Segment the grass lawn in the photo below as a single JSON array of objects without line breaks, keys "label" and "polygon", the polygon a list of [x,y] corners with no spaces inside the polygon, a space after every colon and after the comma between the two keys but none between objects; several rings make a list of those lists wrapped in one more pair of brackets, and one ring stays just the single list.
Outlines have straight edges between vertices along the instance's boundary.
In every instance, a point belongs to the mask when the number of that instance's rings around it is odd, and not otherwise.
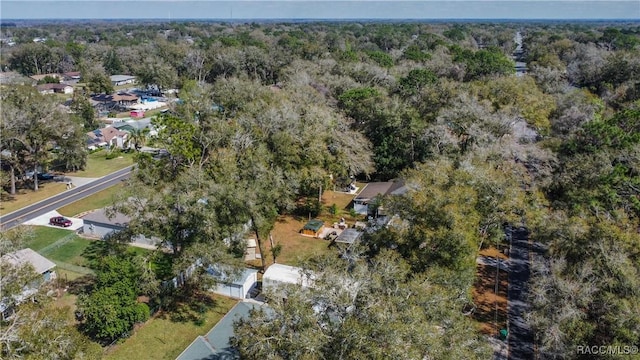
[{"label": "grass lawn", "polygon": [[105,360],[132,359],[174,359],[199,335],[204,335],[236,304],[237,300],[221,297],[215,297],[215,304],[213,308],[209,308],[202,316],[202,320],[198,325],[191,321],[174,321],[168,316],[161,314],[149,320],[134,332],[134,334],[123,343],[111,348],[105,356]]},{"label": "grass lawn", "polygon": [[61,228],[56,228],[44,226],[31,226],[30,229],[31,233],[27,242],[26,240],[25,246],[30,248],[37,252],[46,246],[51,244],[58,240],[71,234],[73,234],[73,231]]},{"label": "grass lawn", "polygon": [[87,160],[87,165],[85,170],[66,174],[69,176],[76,176],[81,177],[96,178],[104,176],[133,164],[134,162],[133,158],[135,154],[131,153],[121,153],[118,157],[111,159],[106,159],[107,150],[101,150],[88,155]]},{"label": "grass lawn", "polygon": [[59,182],[48,181],[50,182],[39,183],[39,190],[35,191],[28,189],[21,189],[17,190],[17,194],[15,195],[2,194],[0,198],[0,214],[4,215],[40,201],[60,193],[66,190],[66,184]]},{"label": "grass lawn", "polygon": [[72,217],[84,212],[102,208],[113,205],[115,195],[122,189],[122,185],[119,184],[103,190],[85,198],[58,209],[57,211],[62,215]]},{"label": "grass lawn", "polygon": [[[282,246],[281,252],[277,259],[278,263],[297,266],[312,257],[333,252],[328,246],[330,241],[303,236],[299,233],[308,220],[308,217],[304,217],[289,215],[278,216],[278,218],[272,232],[274,242]],[[356,220],[364,220],[363,216],[351,217],[349,210],[354,195],[327,190],[323,192],[322,199],[323,208],[321,212],[317,217],[325,222],[325,226],[330,227],[334,222],[338,222],[342,216],[348,224],[353,225]],[[270,249],[271,248],[269,239],[265,239],[263,245],[265,249],[265,257],[267,266],[273,263],[273,260]],[[331,214],[329,208],[335,203],[337,211],[336,214]],[[261,266],[261,260],[251,261],[251,265],[257,266]],[[364,185],[359,184],[360,188]]]},{"label": "grass lawn", "polygon": [[[278,263],[297,266],[306,260],[318,255],[325,253],[330,253],[332,250],[328,248],[329,241],[303,236],[299,232],[307,221],[307,219],[297,218],[287,215],[285,216],[280,216],[277,221],[272,232],[274,243],[281,244],[282,248],[281,252],[277,259]],[[273,263],[273,259],[270,250],[270,243],[267,238],[264,242],[266,264],[269,265]],[[258,266],[260,265],[260,260],[257,260],[251,264]]]},{"label": "grass lawn", "polygon": [[84,251],[93,241],[79,237],[77,237],[59,247],[47,252],[43,255],[52,260],[68,263],[80,266],[87,266],[86,260],[82,255]]}]

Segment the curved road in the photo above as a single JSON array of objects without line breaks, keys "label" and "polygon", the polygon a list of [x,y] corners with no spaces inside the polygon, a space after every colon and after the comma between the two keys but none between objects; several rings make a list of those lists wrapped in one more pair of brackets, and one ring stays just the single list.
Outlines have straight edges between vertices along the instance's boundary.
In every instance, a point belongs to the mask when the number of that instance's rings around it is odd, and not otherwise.
[{"label": "curved road", "polygon": [[112,186],[124,180],[128,179],[133,165],[126,168],[122,169],[86,184],[72,189],[46,199],[34,204],[0,217],[0,229],[5,230],[9,229],[31,219],[79,200]]}]

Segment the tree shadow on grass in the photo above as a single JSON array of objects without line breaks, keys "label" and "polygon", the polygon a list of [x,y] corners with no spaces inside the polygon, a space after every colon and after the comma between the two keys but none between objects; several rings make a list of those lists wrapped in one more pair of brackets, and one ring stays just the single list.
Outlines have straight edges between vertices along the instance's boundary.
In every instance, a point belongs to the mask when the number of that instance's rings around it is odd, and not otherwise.
[{"label": "tree shadow on grass", "polygon": [[113,255],[121,255],[125,253],[127,245],[119,243],[114,241],[104,240],[97,240],[91,242],[83,251],[81,255],[83,257],[87,260],[88,267],[89,267],[95,270],[101,259]]},{"label": "tree shadow on grass", "polygon": [[170,320],[174,322],[190,322],[197,326],[201,326],[205,323],[206,315],[208,311],[216,306],[216,302],[208,293],[197,292],[193,293],[189,296],[189,292],[184,292],[184,294],[177,295],[174,300],[171,308],[173,309],[168,315]]},{"label": "tree shadow on grass", "polygon": [[68,291],[70,294],[79,295],[85,293],[90,293],[94,286],[96,279],[94,275],[85,275],[68,282]]}]

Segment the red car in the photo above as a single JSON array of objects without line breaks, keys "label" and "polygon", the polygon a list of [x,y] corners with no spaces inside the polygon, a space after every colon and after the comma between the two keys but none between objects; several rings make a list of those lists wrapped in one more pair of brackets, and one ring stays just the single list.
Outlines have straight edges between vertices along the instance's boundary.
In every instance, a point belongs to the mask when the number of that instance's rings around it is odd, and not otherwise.
[{"label": "red car", "polygon": [[54,217],[50,218],[49,224],[52,225],[64,227],[68,227],[72,225],[72,221],[64,217],[60,216],[56,217]]}]

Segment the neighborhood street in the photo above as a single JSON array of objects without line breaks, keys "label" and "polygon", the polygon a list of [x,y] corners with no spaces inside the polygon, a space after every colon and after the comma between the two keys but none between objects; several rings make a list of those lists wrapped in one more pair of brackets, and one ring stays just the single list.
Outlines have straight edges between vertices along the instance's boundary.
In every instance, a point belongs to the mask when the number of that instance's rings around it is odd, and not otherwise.
[{"label": "neighborhood street", "polygon": [[122,169],[91,182],[66,191],[16,211],[4,215],[0,217],[0,229],[5,230],[12,228],[26,221],[84,198],[112,186],[129,177],[132,167],[132,166]]}]

